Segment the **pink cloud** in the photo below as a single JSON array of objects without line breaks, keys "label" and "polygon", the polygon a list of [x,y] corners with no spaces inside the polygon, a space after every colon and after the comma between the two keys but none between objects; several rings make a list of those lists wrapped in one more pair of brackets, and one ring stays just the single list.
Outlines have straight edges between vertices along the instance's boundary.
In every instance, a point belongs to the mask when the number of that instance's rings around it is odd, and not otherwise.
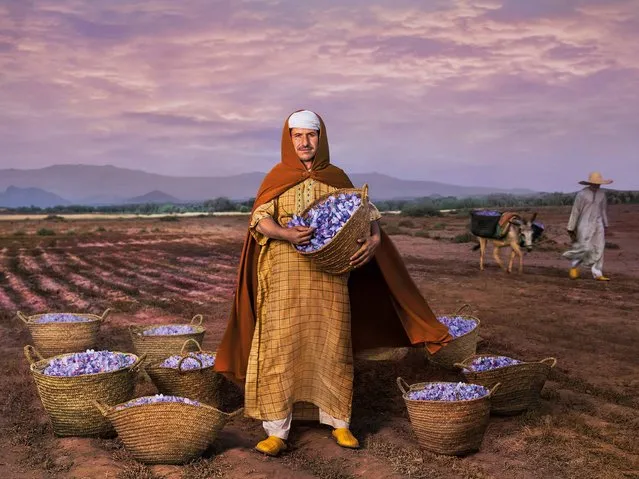
[{"label": "pink cloud", "polygon": [[[35,167],[58,163],[107,163],[173,174],[227,174],[267,169],[278,159],[280,126],[288,112],[300,108],[314,108],[326,118],[334,160],[351,172],[375,170],[402,177],[466,181],[459,171],[478,171],[467,182],[498,185],[512,176],[515,164],[526,174],[514,174],[516,186],[549,189],[573,188],[575,172],[606,160],[611,175],[627,179],[625,187],[639,188],[632,176],[624,173],[636,158],[639,142],[633,129],[637,125],[639,60],[636,49],[639,12],[635,2],[602,0],[517,2],[492,0],[424,2],[404,0],[390,2],[330,1],[320,3],[188,0],[180,3],[163,0],[115,2],[56,0],[41,5],[35,2],[4,2],[0,12],[0,167]],[[549,181],[547,168],[558,170]]]}]

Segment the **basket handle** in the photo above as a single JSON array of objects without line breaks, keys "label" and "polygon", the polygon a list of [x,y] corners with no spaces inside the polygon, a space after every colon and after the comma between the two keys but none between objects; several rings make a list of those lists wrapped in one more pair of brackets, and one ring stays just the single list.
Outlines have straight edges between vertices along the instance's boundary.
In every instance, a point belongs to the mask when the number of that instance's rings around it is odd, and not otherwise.
[{"label": "basket handle", "polygon": [[399,377],[398,377],[396,382],[400,390],[403,394],[407,394],[407,393],[410,389],[410,387],[403,378]]},{"label": "basket handle", "polygon": [[111,308],[107,308],[100,317],[100,318],[102,322],[106,321],[107,317],[109,316],[112,311],[112,309]]},{"label": "basket handle", "polygon": [[491,388],[489,393],[489,397],[492,397],[499,388],[500,388],[501,384],[502,383],[498,382]]},{"label": "basket handle", "polygon": [[227,419],[231,419],[235,417],[236,417],[242,413],[243,413],[244,409],[243,407],[242,407],[230,413],[226,413],[227,415]]},{"label": "basket handle", "polygon": [[24,315],[21,311],[17,311],[17,313],[16,313],[19,319],[21,319],[25,324],[29,323],[29,321],[28,317]]},{"label": "basket handle", "polygon": [[177,368],[180,373],[184,373],[187,371],[182,370],[181,366],[183,362],[187,359],[193,359],[197,361],[200,365],[200,369],[204,368],[203,367],[203,364],[201,360],[197,357],[193,356],[186,355],[188,356],[183,356],[179,361],[177,367]]},{"label": "basket handle", "polygon": [[140,366],[146,358],[146,353],[145,353],[138,357],[138,359],[128,368],[130,368],[130,372],[135,372],[139,371]]},{"label": "basket handle", "polygon": [[194,342],[197,347],[199,352],[203,351],[200,345],[195,339],[191,338],[188,338],[184,343],[180,351],[180,355],[184,355],[184,349],[189,342]]},{"label": "basket handle", "polygon": [[28,345],[24,347],[24,353],[30,365],[34,364],[35,362],[40,361],[44,359],[40,353],[33,346],[29,345]]},{"label": "basket handle", "polygon": [[112,409],[111,407],[104,404],[98,400],[94,400],[93,403],[95,407],[99,410],[102,415],[106,417],[111,410]]},{"label": "basket handle", "polygon": [[365,206],[367,204],[369,200],[368,195],[368,188],[369,190],[368,184],[364,184],[362,188],[362,192],[361,196],[362,202]]},{"label": "basket handle", "polygon": [[472,306],[471,308],[470,304],[464,304],[460,308],[459,307],[455,313],[457,315],[459,315],[468,310],[469,313],[472,313]]},{"label": "basket handle", "polygon": [[551,362],[550,367],[551,369],[555,367],[557,363],[557,359],[553,357],[548,357],[550,358],[546,358],[538,362],[545,364],[549,362]]},{"label": "basket handle", "polygon": [[199,320],[199,322],[195,325],[197,326],[201,326],[203,321],[203,315],[201,314],[196,314],[191,320],[190,324],[194,325],[194,321]]},{"label": "basket handle", "polygon": [[461,369],[466,369],[467,366],[465,364],[461,363],[455,363],[452,365],[456,368]]}]

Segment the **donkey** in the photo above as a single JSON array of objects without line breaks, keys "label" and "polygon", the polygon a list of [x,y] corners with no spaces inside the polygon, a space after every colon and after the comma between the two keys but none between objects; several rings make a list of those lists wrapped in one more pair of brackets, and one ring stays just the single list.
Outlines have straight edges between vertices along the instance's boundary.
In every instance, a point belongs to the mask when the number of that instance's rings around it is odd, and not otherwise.
[{"label": "donkey", "polygon": [[517,215],[510,220],[506,229],[505,236],[501,238],[492,238],[478,237],[479,244],[473,247],[473,252],[480,248],[480,270],[484,271],[484,257],[486,246],[489,240],[493,245],[493,256],[500,268],[505,269],[502,261],[500,257],[500,248],[511,246],[511,253],[507,272],[511,273],[515,255],[519,256],[519,274],[523,273],[523,254],[519,243],[523,243],[528,252],[532,251],[533,243],[533,226],[537,213],[534,213],[529,221]]}]

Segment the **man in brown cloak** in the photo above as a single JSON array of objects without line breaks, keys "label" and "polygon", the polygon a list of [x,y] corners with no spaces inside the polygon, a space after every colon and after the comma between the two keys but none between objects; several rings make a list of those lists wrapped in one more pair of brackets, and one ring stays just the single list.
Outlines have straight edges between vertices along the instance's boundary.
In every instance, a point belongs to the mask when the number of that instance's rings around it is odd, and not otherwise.
[{"label": "man in brown cloak", "polygon": [[268,173],[258,191],[240,261],[237,288],[227,329],[217,352],[215,369],[245,387],[245,415],[262,421],[268,437],[257,445],[257,450],[275,456],[285,449],[294,409],[306,405],[319,410],[319,421],[333,428],[333,436],[340,446],[354,448],[360,446],[349,430],[353,385],[353,353],[369,349],[423,345],[433,354],[451,339],[445,326],[439,323],[411,278],[396,248],[378,224],[379,212],[371,203],[371,234],[360,240],[361,248],[351,260],[355,268],[350,274],[332,275],[322,272],[308,259],[294,251],[290,244],[307,244],[314,232],[309,228],[286,226],[294,213],[298,215],[315,199],[336,189],[354,187],[347,175],[340,169],[330,164],[327,134],[322,118],[312,112],[305,110],[293,113],[285,122],[282,135],[281,162]]}]

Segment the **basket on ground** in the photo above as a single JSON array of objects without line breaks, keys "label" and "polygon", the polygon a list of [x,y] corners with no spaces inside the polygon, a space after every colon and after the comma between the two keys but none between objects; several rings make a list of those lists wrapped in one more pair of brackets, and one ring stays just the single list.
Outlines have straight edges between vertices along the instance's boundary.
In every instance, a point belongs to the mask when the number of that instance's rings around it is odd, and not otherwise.
[{"label": "basket on ground", "polygon": [[434,354],[431,354],[426,348],[426,353],[428,357],[429,361],[443,367],[452,369],[458,363],[470,356],[476,354],[477,346],[479,335],[480,320],[476,317],[466,312],[470,310],[470,305],[465,304],[456,311],[453,316],[472,321],[476,323],[475,327],[470,331],[463,335],[456,337]]},{"label": "basket on ground", "polygon": [[418,383],[410,386],[400,377],[397,381],[398,386],[403,395],[411,424],[419,445],[423,450],[445,455],[464,455],[479,450],[490,418],[490,403],[491,397],[499,387],[499,384],[494,385],[487,395],[477,399],[453,401],[434,401],[409,399],[409,393],[425,388],[429,383]]},{"label": "basket on ground", "polygon": [[353,269],[350,265],[350,259],[361,247],[357,240],[366,237],[370,230],[370,217],[368,203],[368,186],[364,184],[363,188],[349,188],[339,189],[321,196],[314,201],[304,209],[300,216],[305,217],[310,210],[332,196],[336,196],[340,194],[358,194],[361,199],[361,204],[344,225],[331,240],[319,249],[309,252],[299,252],[293,244],[295,251],[314,262],[316,266],[326,273],[337,275],[348,273]]},{"label": "basket on ground", "polygon": [[126,449],[136,460],[148,464],[181,464],[192,460],[202,455],[215,439],[228,420],[242,412],[241,408],[229,414],[204,404],[195,405],[178,402],[160,402],[117,409],[119,405],[109,406],[103,401],[95,401],[93,407],[112,423]]},{"label": "basket on ground", "polygon": [[489,355],[485,354],[472,356],[455,365],[461,369],[467,382],[489,387],[497,383],[502,384],[491,400],[491,409],[493,413],[506,415],[517,414],[538,406],[540,399],[540,394],[551,369],[556,366],[557,360],[551,357],[535,362],[523,362],[516,364],[484,371],[473,371],[465,368],[475,359],[481,357],[493,357],[497,355]]},{"label": "basket on ground", "polygon": [[60,355],[45,359],[31,346],[25,346],[24,352],[30,364],[30,370],[34,379],[43,406],[51,421],[54,434],[61,436],[105,436],[113,433],[112,425],[93,407],[93,400],[99,400],[112,403],[125,402],[134,396],[137,373],[144,357],[135,357],[135,362],[130,366],[115,371],[69,377],[44,375],[43,371],[53,359],[69,355]]},{"label": "basket on ground", "polygon": [[[18,310],[17,316],[23,321],[30,332],[34,346],[42,356],[49,357],[66,353],[79,352],[97,347],[100,327],[106,320],[112,309],[106,309],[102,315],[78,313],[45,313],[27,316]],[[46,314],[60,314],[86,317],[86,321],[70,322],[37,322]]]},{"label": "basket on ground", "polygon": [[[130,325],[129,330],[134,350],[138,355],[145,354],[147,363],[149,363],[162,360],[172,355],[181,353],[182,347],[187,339],[194,339],[197,343],[201,344],[206,330],[202,325],[203,317],[201,314],[196,314],[188,325],[162,324],[147,325],[143,326]],[[170,327],[173,326],[191,326],[192,332],[181,334],[145,335],[144,333],[156,328],[163,327]],[[186,348],[186,352],[196,351],[194,344],[189,344]]]},{"label": "basket on ground", "polygon": [[[145,366],[145,370],[161,394],[175,396],[184,397],[198,401],[214,407],[219,407],[219,388],[223,379],[222,375],[216,372],[213,365],[206,367],[202,367],[202,362],[196,357],[190,356],[184,349],[192,342],[197,351],[215,356],[216,353],[203,351],[199,343],[192,339],[188,339],[183,345],[179,355],[183,357],[178,361],[177,368],[159,366],[163,361],[157,361]],[[187,360],[199,362],[199,369],[185,369],[184,361]]]}]

